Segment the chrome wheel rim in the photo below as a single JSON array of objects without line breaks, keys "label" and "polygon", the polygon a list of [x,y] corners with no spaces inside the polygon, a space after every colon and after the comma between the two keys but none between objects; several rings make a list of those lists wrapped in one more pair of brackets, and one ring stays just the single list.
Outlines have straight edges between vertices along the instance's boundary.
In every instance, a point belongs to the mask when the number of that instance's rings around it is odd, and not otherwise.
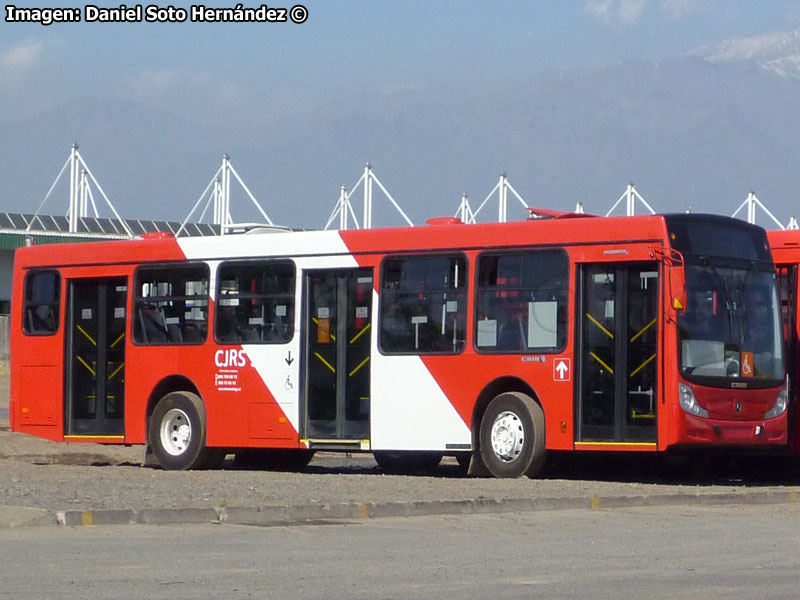
[{"label": "chrome wheel rim", "polygon": [[504,462],[512,462],[520,455],[524,442],[524,427],[519,417],[514,412],[506,411],[498,415],[493,424],[491,430],[491,443],[494,454],[500,460]]},{"label": "chrome wheel rim", "polygon": [[192,438],[192,430],[191,423],[186,413],[182,410],[177,408],[173,408],[166,413],[161,421],[160,434],[161,445],[167,453],[173,456],[178,456],[182,454],[187,450]]}]

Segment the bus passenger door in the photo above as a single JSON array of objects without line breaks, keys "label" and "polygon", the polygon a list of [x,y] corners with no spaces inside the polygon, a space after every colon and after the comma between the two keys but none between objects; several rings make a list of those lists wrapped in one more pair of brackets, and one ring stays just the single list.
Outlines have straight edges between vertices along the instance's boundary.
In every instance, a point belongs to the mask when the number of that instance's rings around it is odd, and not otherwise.
[{"label": "bus passenger door", "polygon": [[306,271],[304,318],[305,338],[304,375],[304,418],[303,437],[315,441],[345,441],[360,442],[369,438],[370,398],[370,360],[373,275],[371,269]]},{"label": "bus passenger door", "polygon": [[65,407],[65,435],[80,436],[120,436],[124,434],[124,384],[126,308],[128,287],[126,278],[109,278],[105,279],[76,279],[69,282],[69,302],[66,369],[67,401]]},{"label": "bus passenger door", "polygon": [[658,265],[646,263],[634,265],[607,264],[603,265],[583,265],[581,278],[580,325],[578,329],[580,356],[576,413],[577,423],[577,442],[656,442],[658,324],[659,320]]},{"label": "bus passenger door", "polygon": [[777,264],[776,268],[782,314],[784,336],[785,358],[788,378],[789,394],[789,429],[790,445],[793,452],[800,453],[800,430],[797,425],[798,419],[797,391],[800,380],[800,357],[798,350],[797,313],[798,283],[798,264]]}]

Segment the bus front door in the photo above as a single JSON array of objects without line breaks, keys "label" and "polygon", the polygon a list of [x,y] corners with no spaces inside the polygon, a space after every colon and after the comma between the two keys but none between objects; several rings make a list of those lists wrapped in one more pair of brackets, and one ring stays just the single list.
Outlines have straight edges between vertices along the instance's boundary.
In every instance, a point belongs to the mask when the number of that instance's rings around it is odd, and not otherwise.
[{"label": "bus front door", "polygon": [[636,265],[624,264],[585,265],[582,269],[579,332],[580,362],[576,414],[578,426],[576,440],[580,442],[651,443],[656,442],[657,392],[656,378],[659,320],[658,267],[656,263],[641,263]]},{"label": "bus front door", "polygon": [[370,399],[370,360],[373,275],[371,269],[348,269],[342,270],[306,271],[304,323],[305,330],[304,383],[304,437],[318,444],[328,441],[359,442],[369,439]]},{"label": "bus front door", "polygon": [[66,369],[67,397],[65,408],[65,420],[66,434],[74,436],[120,436],[124,434],[124,384],[126,307],[128,286],[126,278],[106,278],[102,279],[76,279],[69,282],[69,302]]}]

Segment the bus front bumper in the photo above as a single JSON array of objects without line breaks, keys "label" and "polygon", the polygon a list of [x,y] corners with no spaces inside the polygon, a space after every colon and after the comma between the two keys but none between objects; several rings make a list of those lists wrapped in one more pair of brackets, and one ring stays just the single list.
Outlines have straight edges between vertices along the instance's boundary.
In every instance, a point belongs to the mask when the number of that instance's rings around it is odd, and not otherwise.
[{"label": "bus front bumper", "polygon": [[676,442],[678,444],[750,445],[756,446],[767,445],[784,445],[788,443],[786,414],[769,420],[739,421],[725,420],[697,417],[686,413],[677,407],[680,425]]}]

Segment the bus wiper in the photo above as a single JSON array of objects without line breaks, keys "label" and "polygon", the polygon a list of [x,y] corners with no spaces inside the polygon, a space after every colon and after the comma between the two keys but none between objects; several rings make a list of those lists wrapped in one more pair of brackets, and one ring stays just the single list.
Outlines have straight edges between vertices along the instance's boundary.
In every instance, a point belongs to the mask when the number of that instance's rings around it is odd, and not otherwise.
[{"label": "bus wiper", "polygon": [[[725,296],[725,302],[728,324],[728,332],[732,340],[734,337],[734,322],[736,323],[738,331],[737,339],[740,350],[743,342],[742,337],[743,328],[742,315],[737,303],[737,299],[740,295],[738,293],[736,298],[731,292],[731,287],[728,277],[723,275],[719,272],[718,267],[712,262],[706,262],[707,267],[710,268],[716,279],[721,281]],[[736,291],[741,292],[741,284],[738,284]]]}]

